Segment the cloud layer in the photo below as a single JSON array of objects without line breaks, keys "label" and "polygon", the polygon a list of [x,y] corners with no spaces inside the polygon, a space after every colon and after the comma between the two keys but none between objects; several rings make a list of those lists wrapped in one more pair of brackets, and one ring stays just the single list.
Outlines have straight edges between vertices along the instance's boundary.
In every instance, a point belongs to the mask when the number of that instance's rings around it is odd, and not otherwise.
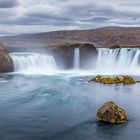
[{"label": "cloud layer", "polygon": [[9,8],[16,7],[18,5],[18,1],[16,0],[0,0],[0,8]]},{"label": "cloud layer", "polygon": [[140,26],[140,0],[132,0],[134,1],[126,0],[125,1],[119,0],[116,1],[112,0],[75,0],[0,0],[0,35],[8,35],[24,33],[43,32],[55,30],[79,29],[87,29],[106,26]]}]

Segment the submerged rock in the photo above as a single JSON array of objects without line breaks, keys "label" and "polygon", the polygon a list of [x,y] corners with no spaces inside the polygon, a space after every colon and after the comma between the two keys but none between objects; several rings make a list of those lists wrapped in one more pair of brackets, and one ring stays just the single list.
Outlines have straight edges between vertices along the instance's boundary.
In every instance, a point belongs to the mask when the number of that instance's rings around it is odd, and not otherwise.
[{"label": "submerged rock", "polygon": [[14,68],[13,67],[13,63],[12,59],[9,54],[8,50],[6,50],[4,45],[0,43],[0,72],[12,72]]},{"label": "submerged rock", "polygon": [[122,84],[120,83],[129,85],[132,84],[136,84],[134,83],[139,82],[133,79],[133,78],[129,76],[125,76],[119,77],[118,76],[114,77],[106,77],[99,75],[95,76],[97,77],[92,78],[89,82],[93,82],[91,81],[105,84]]},{"label": "submerged rock", "polygon": [[115,124],[119,123],[123,123],[127,121],[128,120],[127,113],[126,115],[125,110],[117,106],[113,101],[110,101],[105,103],[98,109],[97,116],[99,121],[101,121],[114,124],[117,123]]}]

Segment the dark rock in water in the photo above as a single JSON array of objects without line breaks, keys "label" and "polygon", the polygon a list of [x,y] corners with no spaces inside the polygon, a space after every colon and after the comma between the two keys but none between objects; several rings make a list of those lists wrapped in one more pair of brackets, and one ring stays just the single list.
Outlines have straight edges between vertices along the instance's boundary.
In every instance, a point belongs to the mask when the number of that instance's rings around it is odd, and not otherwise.
[{"label": "dark rock in water", "polygon": [[121,84],[121,83],[125,85],[135,84],[137,82],[139,82],[133,79],[133,78],[129,76],[125,76],[119,77],[118,76],[114,77],[106,77],[99,75],[95,76],[97,77],[92,78],[89,82],[96,82],[106,84]]},{"label": "dark rock in water", "polygon": [[0,43],[0,72],[12,72],[14,68],[13,67],[13,63],[12,59],[9,54],[8,50],[6,50],[4,45]]},{"label": "dark rock in water", "polygon": [[127,113],[126,115],[125,110],[117,106],[113,101],[109,101],[109,102],[104,103],[104,105],[100,106],[102,107],[98,109],[97,116],[99,121],[103,121],[103,122],[115,124],[122,123],[126,122],[128,120]]},{"label": "dark rock in water", "polygon": [[63,44],[57,45],[51,47],[50,50],[52,52],[56,59],[58,64],[61,63],[59,64],[63,63],[65,68],[68,69],[69,69],[73,68],[74,56],[74,52],[75,48],[79,48],[80,50],[80,67],[82,68],[86,66],[89,67],[83,62],[90,60],[88,59],[92,60],[92,64],[93,62],[93,58],[95,58],[96,59],[98,52],[94,45],[93,44],[85,43],[67,43]]}]

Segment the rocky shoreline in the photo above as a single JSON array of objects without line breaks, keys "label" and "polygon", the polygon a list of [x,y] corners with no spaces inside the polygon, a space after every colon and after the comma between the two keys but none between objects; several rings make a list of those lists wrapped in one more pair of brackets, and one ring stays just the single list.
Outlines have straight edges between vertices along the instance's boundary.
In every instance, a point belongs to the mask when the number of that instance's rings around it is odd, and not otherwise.
[{"label": "rocky shoreline", "polygon": [[4,46],[1,42],[0,44],[0,72],[2,73],[9,72],[13,72],[14,70],[13,61],[10,55],[9,56],[9,52],[6,48],[6,46]]}]

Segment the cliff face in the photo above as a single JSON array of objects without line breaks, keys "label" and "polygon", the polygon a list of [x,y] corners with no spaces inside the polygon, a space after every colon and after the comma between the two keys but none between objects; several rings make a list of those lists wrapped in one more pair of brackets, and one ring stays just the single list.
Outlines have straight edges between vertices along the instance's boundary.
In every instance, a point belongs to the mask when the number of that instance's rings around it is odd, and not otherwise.
[{"label": "cliff face", "polygon": [[10,49],[14,51],[17,50],[25,50],[43,48],[47,48],[48,46],[52,46],[58,44],[62,44],[68,42],[73,43],[80,42],[86,42],[94,44],[95,47],[110,47],[116,45],[124,46],[125,47],[129,46],[130,47],[136,46],[140,47],[140,27],[103,27],[105,28],[100,28],[89,30],[79,30],[63,31],[59,31],[44,33],[33,34],[23,35],[4,37],[0,37],[0,41],[7,45]]},{"label": "cliff face", "polygon": [[6,50],[4,45],[0,43],[0,72],[13,72],[14,67],[13,69],[13,63],[12,59],[9,54],[7,50]]},{"label": "cliff face", "polygon": [[[63,63],[63,67],[65,67],[65,69],[72,69],[74,65],[74,54],[75,56],[74,52],[76,48],[79,48],[80,56],[79,55],[80,59],[80,68],[86,68],[91,66],[89,65],[88,65],[87,61],[93,60],[92,61],[92,65],[93,64],[95,63],[93,61],[96,60],[97,54],[98,53],[94,45],[86,43],[67,43],[65,44],[64,44],[52,46],[49,49],[50,51],[53,55],[57,61],[57,62],[60,67]],[[85,64],[86,61],[86,65]],[[89,64],[91,64],[90,62]]]}]

